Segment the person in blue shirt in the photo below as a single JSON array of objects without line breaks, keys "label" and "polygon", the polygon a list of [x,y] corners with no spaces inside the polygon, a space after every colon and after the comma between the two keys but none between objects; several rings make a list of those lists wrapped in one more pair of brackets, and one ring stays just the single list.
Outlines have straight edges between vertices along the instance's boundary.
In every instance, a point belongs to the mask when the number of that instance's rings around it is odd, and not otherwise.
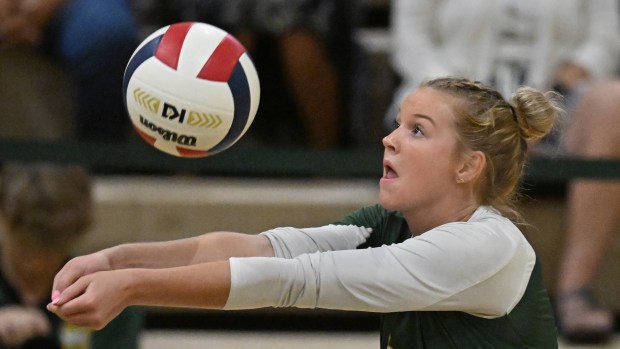
[{"label": "person in blue shirt", "polygon": [[125,67],[138,42],[136,24],[129,0],[0,0],[0,49],[7,49],[17,47],[33,47],[58,61],[68,73],[73,86],[72,93],[74,100],[74,124],[72,128],[77,139],[91,141],[119,141],[128,138],[130,124],[125,112],[121,90],[121,82]]}]

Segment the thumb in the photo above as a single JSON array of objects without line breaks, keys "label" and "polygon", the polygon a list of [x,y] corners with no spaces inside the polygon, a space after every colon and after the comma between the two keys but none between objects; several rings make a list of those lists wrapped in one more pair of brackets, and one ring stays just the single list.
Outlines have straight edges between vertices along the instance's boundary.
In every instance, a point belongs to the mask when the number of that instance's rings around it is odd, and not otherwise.
[{"label": "thumb", "polygon": [[82,277],[62,291],[53,291],[52,296],[52,302],[49,304],[53,306],[59,307],[76,298],[82,295],[85,291],[90,282],[87,277]]}]

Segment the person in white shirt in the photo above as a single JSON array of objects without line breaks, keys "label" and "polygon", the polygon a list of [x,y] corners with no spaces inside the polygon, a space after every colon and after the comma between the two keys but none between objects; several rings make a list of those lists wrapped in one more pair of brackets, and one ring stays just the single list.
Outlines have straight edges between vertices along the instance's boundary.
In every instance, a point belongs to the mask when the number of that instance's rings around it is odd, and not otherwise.
[{"label": "person in white shirt", "polygon": [[330,225],[312,228],[278,228],[256,235],[220,232],[169,242],[126,244],[70,260],[56,277],[49,310],[77,325],[102,328],[123,309],[132,304],[225,309],[245,309],[265,307],[322,308],[376,312],[381,313],[381,348],[454,348],[458,347],[549,348],[557,347],[555,324],[535,253],[519,229],[520,217],[514,205],[529,141],[543,137],[551,129],[558,112],[557,95],[525,87],[517,90],[514,98],[508,102],[497,92],[480,83],[460,78],[441,78],[425,82],[404,100],[398,119],[399,126],[382,140],[385,149],[378,205],[363,208]]}]

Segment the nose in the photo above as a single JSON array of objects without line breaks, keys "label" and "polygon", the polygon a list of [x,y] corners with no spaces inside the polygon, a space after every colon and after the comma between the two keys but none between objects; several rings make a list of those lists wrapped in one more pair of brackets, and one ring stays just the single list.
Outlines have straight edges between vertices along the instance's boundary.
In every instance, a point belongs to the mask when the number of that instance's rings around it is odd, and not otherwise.
[{"label": "nose", "polygon": [[393,130],[392,132],[385,136],[382,140],[382,142],[384,146],[384,148],[394,151],[396,150],[395,141],[395,134],[397,130]]}]

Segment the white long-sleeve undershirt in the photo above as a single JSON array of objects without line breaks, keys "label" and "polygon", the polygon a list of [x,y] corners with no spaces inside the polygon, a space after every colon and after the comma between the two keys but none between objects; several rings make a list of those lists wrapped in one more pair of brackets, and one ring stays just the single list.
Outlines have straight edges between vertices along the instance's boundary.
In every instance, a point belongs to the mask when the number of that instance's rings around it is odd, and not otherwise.
[{"label": "white long-sleeve undershirt", "polygon": [[225,309],[245,309],[265,307],[285,307],[318,308],[379,312],[450,310],[464,311],[481,317],[497,317],[509,313],[520,300],[525,290],[535,263],[535,255],[532,248],[514,224],[491,209],[480,207],[468,221],[445,224],[401,243],[366,249],[355,249],[369,237],[368,227],[331,225],[307,229],[281,228],[263,233],[272,243],[277,258],[254,257],[230,259],[231,273],[231,289]]}]

